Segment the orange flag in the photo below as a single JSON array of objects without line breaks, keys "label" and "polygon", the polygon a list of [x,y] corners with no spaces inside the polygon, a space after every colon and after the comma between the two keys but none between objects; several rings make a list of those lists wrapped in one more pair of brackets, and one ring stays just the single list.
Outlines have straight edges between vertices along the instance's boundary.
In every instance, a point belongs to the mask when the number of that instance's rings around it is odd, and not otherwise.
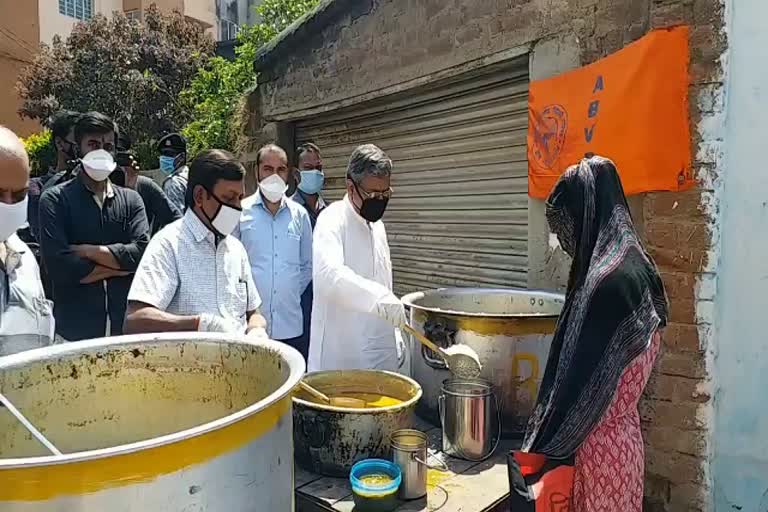
[{"label": "orange flag", "polygon": [[529,95],[528,164],[529,196],[545,199],[565,169],[591,153],[612,159],[617,165],[626,194],[633,194],[650,191],[675,191],[690,187],[694,182],[691,167],[691,147],[688,108],[688,26],[653,31],[616,53],[585,67],[548,79],[531,82]]}]

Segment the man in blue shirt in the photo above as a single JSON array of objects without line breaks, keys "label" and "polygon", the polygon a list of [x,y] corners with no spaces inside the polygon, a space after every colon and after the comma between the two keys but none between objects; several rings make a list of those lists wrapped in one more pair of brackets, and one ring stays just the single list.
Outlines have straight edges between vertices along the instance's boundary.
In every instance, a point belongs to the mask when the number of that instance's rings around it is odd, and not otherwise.
[{"label": "man in blue shirt", "polygon": [[162,184],[163,191],[169,199],[182,214],[185,211],[186,193],[189,177],[189,169],[187,165],[187,141],[181,134],[175,133],[171,133],[164,136],[158,141],[159,161],[160,169],[166,177]]},{"label": "man in blue shirt", "polygon": [[[321,194],[324,183],[323,161],[319,147],[313,143],[307,142],[298,146],[296,156],[298,165],[297,174],[298,188],[292,198],[297,203],[305,208],[309,216],[313,229],[321,212],[326,208],[327,204]],[[302,343],[308,347],[311,324],[311,318],[313,298],[313,286],[311,282],[301,296],[301,303],[304,320],[304,335],[306,339]]]},{"label": "man in blue shirt", "polygon": [[306,358],[308,353],[307,337],[303,337],[304,325],[300,297],[311,280],[312,268],[312,226],[306,210],[285,196],[290,171],[286,152],[275,144],[263,146],[257,153],[257,176],[259,183],[259,191],[243,202],[243,210],[238,232],[249,258],[254,282],[263,301],[261,311],[267,322],[267,332],[271,338],[288,344],[298,349]]}]

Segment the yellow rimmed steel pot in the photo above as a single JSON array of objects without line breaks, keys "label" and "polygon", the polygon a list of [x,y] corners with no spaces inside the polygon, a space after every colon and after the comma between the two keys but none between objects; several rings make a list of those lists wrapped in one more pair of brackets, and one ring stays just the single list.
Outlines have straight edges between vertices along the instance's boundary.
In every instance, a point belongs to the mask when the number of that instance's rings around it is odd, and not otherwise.
[{"label": "yellow rimmed steel pot", "polygon": [[[564,302],[564,295],[542,291],[514,289],[463,288],[445,288],[412,293],[403,297],[403,302],[410,310],[410,324],[438,345],[445,348],[457,343],[469,345],[478,354],[483,368],[480,377],[492,384],[500,403],[504,434],[508,437],[522,436],[535,404],[548,356],[553,334]],[[417,409],[418,414],[433,423],[439,422],[438,399],[441,393],[441,383],[452,376],[441,359],[434,352],[411,339],[411,376],[422,385],[424,395]]]},{"label": "yellow rimmed steel pot", "polygon": [[161,511],[165,512],[251,510],[256,502],[264,510],[294,510],[291,396],[306,369],[301,354],[286,345],[269,341],[252,342],[242,337],[204,333],[181,333],[126,336],[63,344],[0,358],[0,390],[64,455],[51,456],[8,411],[0,408],[0,509],[4,512],[94,511],[127,512]]},{"label": "yellow rimmed steel pot", "polygon": [[422,390],[417,382],[400,374],[378,370],[342,370],[312,372],[305,376],[304,381],[329,396],[378,396],[393,399],[392,403],[360,408],[345,408],[319,403],[300,390],[294,397],[294,443],[296,451],[296,462],[305,469],[327,476],[346,477],[355,463],[371,458],[386,459],[390,454],[390,435],[397,430],[413,426],[415,407],[422,395]]}]

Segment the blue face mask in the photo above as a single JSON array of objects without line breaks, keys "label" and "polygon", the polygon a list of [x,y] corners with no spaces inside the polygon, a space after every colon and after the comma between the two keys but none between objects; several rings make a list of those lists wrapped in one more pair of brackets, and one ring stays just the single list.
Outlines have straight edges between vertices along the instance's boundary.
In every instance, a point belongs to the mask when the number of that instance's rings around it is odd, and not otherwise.
[{"label": "blue face mask", "polygon": [[167,175],[171,175],[175,170],[175,164],[176,158],[171,156],[165,156],[161,155],[159,158],[160,169],[163,173]]},{"label": "blue face mask", "polygon": [[324,175],[322,171],[314,169],[314,170],[300,171],[301,180],[298,186],[299,189],[306,194],[317,194],[322,190],[324,182]]}]

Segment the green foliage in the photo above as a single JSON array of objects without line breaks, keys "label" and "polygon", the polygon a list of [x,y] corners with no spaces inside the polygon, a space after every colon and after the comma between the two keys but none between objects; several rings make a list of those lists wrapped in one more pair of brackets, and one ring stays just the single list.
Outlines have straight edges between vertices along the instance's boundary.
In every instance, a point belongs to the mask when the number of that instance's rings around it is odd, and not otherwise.
[{"label": "green foliage", "polygon": [[266,0],[255,8],[261,19],[260,23],[250,27],[243,27],[238,35],[238,45],[236,49],[236,57],[232,62],[220,57],[211,58],[205,67],[199,70],[189,87],[181,95],[180,100],[187,110],[193,111],[193,121],[186,125],[182,132],[188,140],[192,156],[205,148],[216,148],[234,151],[240,133],[239,110],[246,94],[256,86],[256,75],[253,64],[258,49],[319,3],[319,0]]},{"label": "green foliage", "polygon": [[55,37],[52,46],[44,45],[33,63],[21,73],[17,89],[24,102],[19,114],[43,122],[53,113],[62,108],[81,112],[95,110],[110,116],[117,122],[121,130],[127,132],[136,143],[149,143],[165,131],[177,129],[190,121],[192,113],[178,99],[181,91],[189,85],[199,69],[206,64],[214,50],[214,42],[200,26],[178,13],[164,14],[152,5],[145,13],[143,23],[128,20],[122,13],[117,13],[110,19],[99,15],[90,20],[77,24],[65,41]]},{"label": "green foliage", "polygon": [[49,168],[56,164],[56,153],[53,147],[51,132],[47,129],[37,133],[33,134],[22,140],[29,157],[32,176],[38,176],[47,172]]}]

